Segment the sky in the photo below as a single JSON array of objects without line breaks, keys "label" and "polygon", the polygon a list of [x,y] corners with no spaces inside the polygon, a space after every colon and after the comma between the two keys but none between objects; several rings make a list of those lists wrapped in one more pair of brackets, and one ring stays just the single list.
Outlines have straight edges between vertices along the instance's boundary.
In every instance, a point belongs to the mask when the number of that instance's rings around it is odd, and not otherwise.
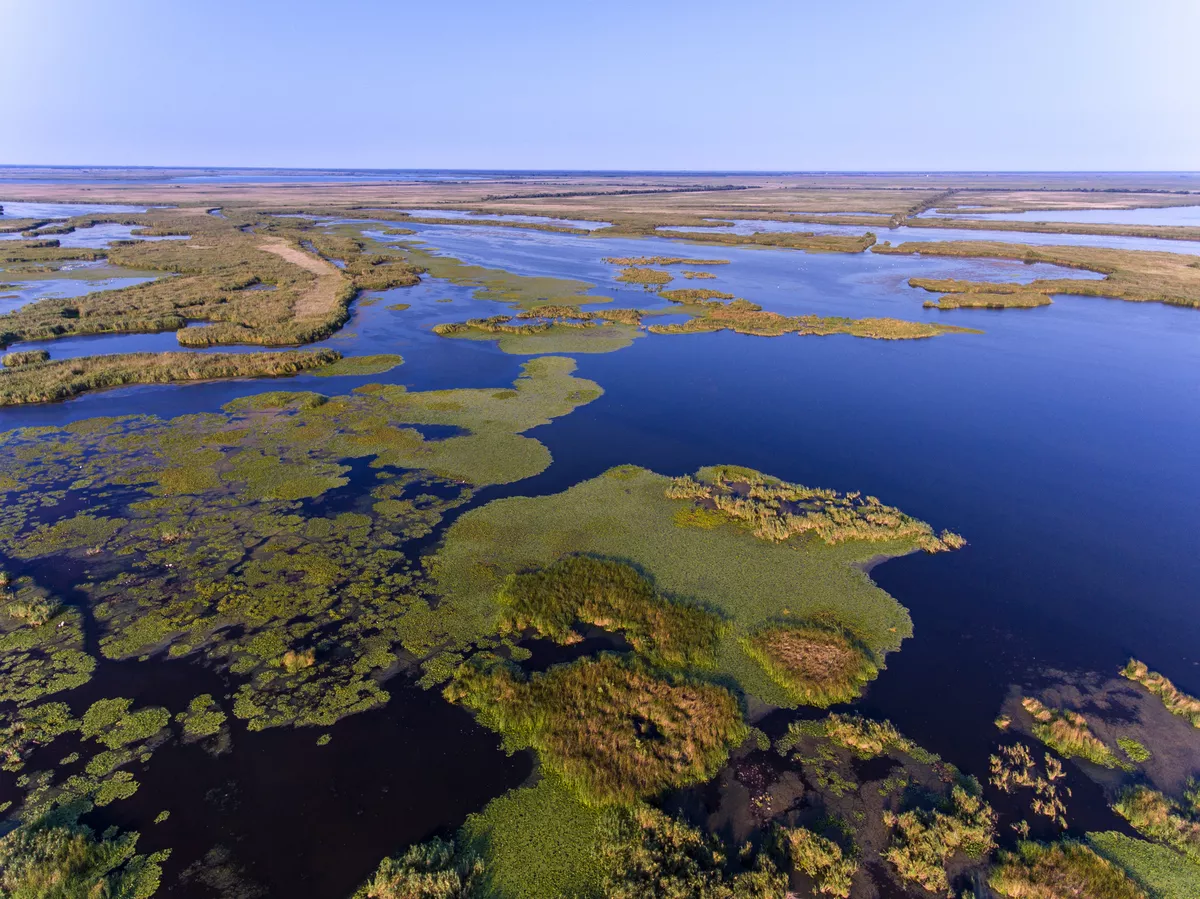
[{"label": "sky", "polygon": [[609,0],[605,3],[370,0],[204,0],[0,0],[0,164],[773,171],[852,170],[1200,170],[1200,69],[1196,67],[1200,0],[1006,0],[1002,2],[882,2]]}]

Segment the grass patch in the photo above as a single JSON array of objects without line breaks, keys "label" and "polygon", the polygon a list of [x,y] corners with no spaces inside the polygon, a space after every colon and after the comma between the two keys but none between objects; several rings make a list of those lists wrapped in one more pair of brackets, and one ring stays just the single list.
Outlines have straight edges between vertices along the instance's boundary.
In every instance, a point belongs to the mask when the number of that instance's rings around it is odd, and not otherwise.
[{"label": "grass patch", "polygon": [[637,329],[643,313],[632,309],[606,310],[602,312],[583,312],[571,306],[543,305],[514,316],[502,315],[437,325],[432,329],[438,336],[479,340],[496,340],[501,351],[516,355],[555,353],[605,353],[625,348],[641,335]]},{"label": "grass patch", "polygon": [[883,857],[894,866],[901,879],[915,883],[932,892],[946,893],[948,886],[946,864],[956,854],[960,852],[971,858],[982,857],[994,849],[995,812],[978,794],[962,785],[954,785],[949,797],[937,807],[925,810],[914,809],[898,814],[885,810],[883,823],[893,831],[891,842]]},{"label": "grass patch", "polygon": [[0,364],[9,368],[13,368],[47,361],[50,357],[49,352],[43,349],[9,353],[0,358]]},{"label": "grass patch", "polygon": [[842,630],[817,624],[778,624],[766,626],[743,640],[747,653],[762,665],[772,679],[782,687],[798,704],[824,707],[856,698],[864,686],[878,674],[878,669],[867,652]]},{"label": "grass patch", "polygon": [[602,261],[609,264],[627,267],[639,267],[657,265],[667,265],[682,264],[698,266],[703,265],[723,265],[730,264],[730,260],[720,259],[703,259],[684,257],[662,256],[643,256],[639,257],[605,257]]},{"label": "grass patch", "polygon": [[353,899],[469,899],[480,896],[483,877],[483,861],[471,851],[462,852],[456,851],[455,844],[435,837],[431,841],[411,847],[398,857],[384,859],[374,874],[354,895]]},{"label": "grass patch", "polygon": [[616,276],[616,281],[653,286],[669,283],[674,278],[669,272],[631,266],[621,270]]},{"label": "grass patch", "polygon": [[404,360],[401,356],[393,354],[382,354],[378,355],[343,357],[332,363],[321,367],[314,372],[317,376],[325,377],[342,376],[360,376],[380,374],[388,371],[402,364]]},{"label": "grass patch", "polygon": [[1032,732],[1035,737],[1062,756],[1080,758],[1101,766],[1111,768],[1121,768],[1121,762],[1109,747],[1093,734],[1085,718],[1076,711],[1050,709],[1034,697],[1026,697],[1021,700],[1022,706],[1033,720]]},{"label": "grass patch", "polygon": [[69,899],[87,897],[111,897],[115,899],[149,899],[158,889],[161,877],[161,865],[170,852],[160,852],[148,856],[136,854],[137,833],[119,834],[114,827],[98,837],[90,828],[77,822],[82,808],[65,808],[52,815],[13,830],[0,839],[0,892],[8,899]]},{"label": "grass patch", "polygon": [[185,353],[139,353],[84,357],[59,361],[35,362],[0,371],[0,406],[60,401],[87,392],[137,384],[161,384],[241,378],[279,377],[331,365],[342,357],[331,349],[279,353],[211,354]]},{"label": "grass patch", "polygon": [[[792,706],[796,704],[745,651],[741,638],[780,620],[835,622],[853,633],[879,660],[911,633],[911,622],[902,607],[874,584],[856,565],[873,557],[905,554],[929,542],[926,532],[908,526],[878,540],[849,539],[831,544],[808,532],[780,541],[757,537],[752,529],[730,519],[714,528],[680,527],[676,517],[681,509],[696,508],[693,500],[673,498],[674,480],[627,465],[548,497],[500,499],[461,516],[450,529],[431,566],[443,616],[479,633],[495,632],[505,609],[494,600],[509,574],[545,568],[565,556],[585,554],[627,562],[651,578],[659,594],[714,610],[731,624],[717,646],[718,670],[746,690],[775,705]],[[741,479],[765,476],[739,469]]]},{"label": "grass patch", "polygon": [[1163,846],[1130,837],[1117,832],[1088,833],[1087,839],[1094,851],[1121,868],[1153,899],[1192,899],[1200,894],[1200,866],[1184,859],[1176,852]]},{"label": "grass patch", "polygon": [[988,885],[1001,896],[1011,899],[1056,899],[1060,897],[1086,897],[1090,899],[1145,899],[1145,894],[1119,867],[1099,856],[1084,844],[1070,841],[1049,844],[1023,840],[1015,852],[1002,853],[998,863],[989,876]]},{"label": "grass patch", "polygon": [[853,878],[858,869],[859,863],[855,857],[846,855],[839,844],[803,827],[785,828],[781,833],[792,865],[811,880],[813,890],[817,895],[849,899]]},{"label": "grass patch", "polygon": [[722,624],[718,617],[702,609],[674,602],[658,595],[650,582],[627,564],[578,556],[566,558],[538,571],[508,575],[496,599],[509,610],[505,627],[519,632],[529,628],[560,643],[572,643],[582,639],[573,626],[579,621],[623,632],[636,651],[660,663],[672,665],[711,665]]},{"label": "grass patch", "polygon": [[476,710],[482,722],[503,734],[507,748],[535,748],[546,770],[561,778],[587,805],[626,804],[673,788],[710,779],[724,763],[730,749],[740,743],[748,733],[735,697],[719,686],[656,674],[610,655],[555,667],[524,680],[508,664],[464,664],[446,690],[447,698]]},{"label": "grass patch", "polygon": [[641,806],[631,810],[610,813],[604,820],[598,852],[606,870],[602,893],[607,899],[645,899],[651,897],[698,897],[717,899],[776,899],[787,892],[788,878],[765,852],[753,857],[747,845],[741,858],[730,858],[719,840],[655,809]]},{"label": "grass patch", "polygon": [[405,311],[411,308],[411,304],[405,303],[394,303],[385,307],[386,310],[391,311]]},{"label": "grass patch", "polygon": [[1144,785],[1135,786],[1126,790],[1113,805],[1114,810],[1128,821],[1133,828],[1145,837],[1168,846],[1184,855],[1193,862],[1200,863],[1200,812],[1200,793],[1193,782],[1188,791],[1186,808],[1163,794]]},{"label": "grass patch", "polygon": [[462,829],[463,839],[485,858],[486,894],[501,899],[602,899],[597,887],[604,873],[596,853],[596,842],[602,813],[579,802],[569,790],[553,777],[545,777],[534,786],[513,790],[489,803],[483,811],[468,818]]},{"label": "grass patch", "polygon": [[1161,699],[1165,707],[1173,714],[1186,719],[1196,727],[1200,727],[1200,700],[1181,691],[1169,680],[1161,674],[1150,671],[1144,663],[1131,659],[1122,671],[1122,676],[1142,686]]},{"label": "grass patch", "polygon": [[874,247],[874,252],[894,254],[919,254],[924,256],[1013,259],[1034,263],[1045,263],[1101,273],[1108,276],[1102,280],[1064,279],[1039,279],[1025,285],[962,281],[951,282],[954,289],[938,288],[948,292],[990,294],[1004,292],[1054,294],[1107,297],[1140,302],[1156,302],[1200,308],[1200,270],[1194,266],[1194,256],[1180,254],[1074,246],[1036,246],[988,241],[906,242],[898,246],[882,245]]},{"label": "grass patch", "polygon": [[1117,739],[1118,746],[1132,762],[1139,763],[1143,763],[1149,760],[1152,754],[1149,749],[1135,739],[1123,737]]},{"label": "grass patch", "polygon": [[979,292],[945,295],[934,301],[928,300],[922,305],[926,308],[936,308],[946,310],[965,308],[999,309],[1010,308],[1032,308],[1049,305],[1053,301],[1045,294],[1031,291],[1013,292]]}]

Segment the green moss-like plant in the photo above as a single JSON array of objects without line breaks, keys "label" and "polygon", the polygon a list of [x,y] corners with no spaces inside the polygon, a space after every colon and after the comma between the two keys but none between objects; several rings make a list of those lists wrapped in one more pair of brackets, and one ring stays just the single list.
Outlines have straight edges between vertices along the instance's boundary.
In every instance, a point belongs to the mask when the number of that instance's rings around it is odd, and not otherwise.
[{"label": "green moss-like plant", "polygon": [[946,864],[959,851],[972,858],[982,857],[993,850],[996,815],[989,805],[974,791],[963,785],[954,785],[948,799],[931,809],[913,809],[902,813],[884,812],[884,823],[894,832],[889,847],[883,854],[885,859],[893,865],[901,878],[918,884],[931,892],[945,892],[948,887]]}]

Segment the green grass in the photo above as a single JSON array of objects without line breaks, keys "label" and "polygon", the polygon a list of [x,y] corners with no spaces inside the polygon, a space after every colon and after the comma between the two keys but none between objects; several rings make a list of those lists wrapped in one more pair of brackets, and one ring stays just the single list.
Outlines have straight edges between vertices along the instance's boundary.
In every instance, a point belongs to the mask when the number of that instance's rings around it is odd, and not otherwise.
[{"label": "green grass", "polygon": [[353,899],[470,899],[481,896],[480,888],[483,877],[483,862],[471,851],[456,851],[455,844],[435,837],[432,841],[411,847],[398,857],[385,859],[373,875],[354,895]]},{"label": "green grass", "polygon": [[540,570],[508,575],[496,598],[508,611],[505,627],[519,632],[531,627],[541,635],[565,644],[580,640],[575,624],[583,622],[623,632],[635,650],[659,663],[682,666],[712,664],[722,625],[720,618],[703,609],[670,601],[658,595],[650,582],[629,565],[586,557],[568,557]]},{"label": "green grass", "polygon": [[669,272],[631,266],[621,270],[617,275],[615,280],[626,283],[641,284],[649,286],[666,284],[673,280],[673,276]]},{"label": "green grass", "polygon": [[1149,749],[1135,739],[1122,737],[1117,739],[1118,745],[1128,758],[1135,763],[1143,763],[1149,760],[1152,754]]},{"label": "green grass", "polygon": [[58,361],[32,362],[0,371],[0,406],[60,401],[88,392],[138,384],[158,384],[241,378],[277,377],[334,365],[342,356],[331,349],[278,353],[139,353],[84,357]]},{"label": "green grass", "polygon": [[915,883],[932,892],[945,892],[948,888],[946,864],[959,851],[971,858],[982,857],[994,849],[995,813],[982,798],[962,785],[954,785],[949,798],[936,807],[929,809],[912,809],[899,814],[884,812],[884,822],[893,832],[891,843],[883,856],[895,869],[901,879]]},{"label": "green grass", "polygon": [[730,260],[722,259],[704,259],[684,257],[656,256],[643,256],[639,257],[605,257],[602,261],[608,264],[626,267],[637,267],[659,265],[668,265],[683,264],[696,266],[705,265],[723,265],[730,264]]},{"label": "green grass", "polygon": [[1014,259],[1032,263],[1039,262],[1103,273],[1108,277],[1101,280],[1085,279],[1039,279],[1025,285],[962,281],[955,282],[954,292],[1000,293],[1009,292],[1109,297],[1138,302],[1155,302],[1200,308],[1200,270],[1194,266],[1194,256],[1180,254],[1075,246],[1038,246],[990,241],[964,241],[934,242],[907,242],[898,246],[878,245],[872,250],[879,253],[906,254],[918,253],[923,256]]},{"label": "green grass", "polygon": [[1146,899],[1141,890],[1119,867],[1099,856],[1084,844],[1068,841],[1051,844],[1025,841],[1019,844],[1016,851],[1002,853],[998,863],[989,876],[988,884],[998,895],[1012,899],[1056,899],[1060,897],[1077,897],[1089,899]]},{"label": "green grass", "polygon": [[765,851],[753,856],[748,845],[745,852],[748,857],[731,859],[719,839],[653,808],[641,806],[608,814],[602,823],[599,853],[606,869],[602,892],[606,899],[671,899],[689,897],[700,899],[778,899],[787,891],[788,878]]},{"label": "green grass", "polygon": [[847,855],[839,844],[803,827],[785,828],[782,834],[792,865],[812,881],[813,889],[819,896],[830,896],[836,899],[849,899],[853,878],[858,869],[859,861],[852,855]]},{"label": "green grass", "polygon": [[489,803],[483,811],[468,818],[462,829],[463,839],[478,850],[485,861],[485,893],[496,899],[602,899],[598,888],[603,872],[595,850],[602,812],[583,805],[554,777],[544,777],[534,786],[513,790]]},{"label": "green grass", "polygon": [[1122,672],[1122,676],[1142,686],[1154,695],[1160,698],[1167,709],[1173,714],[1187,719],[1196,727],[1200,727],[1200,700],[1181,691],[1168,679],[1159,673],[1150,671],[1144,663],[1131,659]]},{"label": "green grass", "polygon": [[1085,718],[1077,712],[1070,710],[1050,709],[1034,697],[1024,697],[1021,704],[1033,720],[1032,732],[1035,737],[1064,757],[1082,758],[1097,765],[1110,768],[1122,767],[1121,761],[1107,745],[1093,734]]},{"label": "green grass", "polygon": [[1153,899],[1192,899],[1200,895],[1200,865],[1188,861],[1169,848],[1127,836],[1117,832],[1088,833],[1087,838],[1093,850],[1103,857],[1121,868]]},{"label": "green grass", "polygon": [[442,615],[465,633],[495,633],[504,609],[495,598],[509,574],[546,567],[566,555],[587,554],[627,562],[646,574],[661,594],[715,610],[730,622],[730,631],[722,637],[717,651],[719,671],[751,693],[779,706],[796,704],[745,651],[740,638],[779,620],[827,621],[849,630],[879,661],[912,632],[907,612],[856,566],[878,556],[901,555],[921,548],[923,540],[916,530],[898,531],[890,539],[845,541],[831,545],[812,534],[798,535],[781,542],[756,537],[751,529],[731,520],[714,527],[680,526],[677,513],[694,505],[690,500],[670,498],[673,480],[642,469],[623,466],[550,497],[500,499],[463,515],[453,524],[432,564]]},{"label": "green grass", "polygon": [[789,696],[799,704],[823,707],[856,699],[863,687],[878,674],[878,669],[867,651],[856,644],[852,637],[838,628],[816,624],[774,624],[763,628],[744,639],[743,644],[748,654],[761,664],[771,678],[788,692]]},{"label": "green grass", "polygon": [[524,680],[509,664],[465,664],[445,691],[447,698],[475,710],[484,724],[502,733],[508,749],[535,748],[545,769],[559,778],[587,805],[627,804],[676,788],[710,779],[724,763],[730,749],[742,742],[748,733],[737,700],[721,686],[653,672],[639,664],[606,655],[555,667]]},{"label": "green grass", "polygon": [[106,832],[99,837],[88,827],[78,823],[78,808],[71,814],[65,809],[56,815],[19,827],[0,838],[0,894],[9,899],[147,899],[158,891],[161,877],[161,865],[169,853],[163,852],[147,856],[136,854],[137,833]]},{"label": "green grass", "polygon": [[1029,291],[1023,292],[1016,291],[1008,292],[980,292],[944,295],[935,301],[928,300],[922,305],[926,308],[936,308],[946,310],[965,308],[999,309],[1010,308],[1032,308],[1050,305],[1052,301],[1046,294]]},{"label": "green grass", "polygon": [[635,339],[644,335],[636,328],[642,316],[638,310],[609,310],[603,313],[581,312],[571,306],[539,306],[516,317],[503,315],[457,323],[438,324],[432,330],[442,337],[474,340],[495,341],[502,352],[515,355],[532,355],[556,353],[584,354],[613,352],[630,346]]},{"label": "green grass", "polygon": [[1200,823],[1196,808],[1185,808],[1165,795],[1147,786],[1139,785],[1125,790],[1113,805],[1114,810],[1128,821],[1133,828],[1145,837],[1175,849],[1194,862],[1200,864]]},{"label": "green grass", "polygon": [[46,362],[49,358],[49,352],[43,349],[9,353],[0,358],[0,364],[8,368],[12,368],[35,363]]},{"label": "green grass", "polygon": [[380,374],[390,370],[402,364],[404,360],[401,356],[393,354],[382,354],[380,355],[343,357],[314,371],[315,375],[323,377],[344,376],[360,376]]}]

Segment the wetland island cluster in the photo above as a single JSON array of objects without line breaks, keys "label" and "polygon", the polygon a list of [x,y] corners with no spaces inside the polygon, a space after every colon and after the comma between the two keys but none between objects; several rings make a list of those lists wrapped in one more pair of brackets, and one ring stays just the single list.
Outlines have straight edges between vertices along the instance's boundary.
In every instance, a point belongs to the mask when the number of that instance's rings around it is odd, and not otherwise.
[{"label": "wetland island cluster", "polygon": [[1200,438],[1194,379],[1200,319],[1200,177],[1137,175],[531,175],[432,179],[189,177],[92,171],[0,181],[0,897],[419,899],[760,899],[794,897],[1193,899],[1200,896],[1200,716],[1194,512],[1200,481],[1181,448]]}]

